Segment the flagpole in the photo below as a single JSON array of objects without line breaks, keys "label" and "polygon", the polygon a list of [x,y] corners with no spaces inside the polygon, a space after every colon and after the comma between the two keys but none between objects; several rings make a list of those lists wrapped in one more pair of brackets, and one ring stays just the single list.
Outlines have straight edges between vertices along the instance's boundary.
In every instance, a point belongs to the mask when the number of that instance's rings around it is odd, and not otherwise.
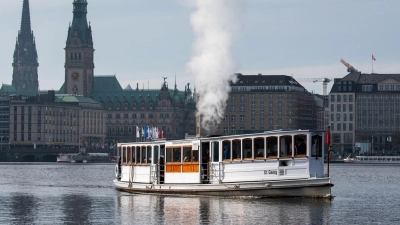
[{"label": "flagpole", "polygon": [[372,63],[372,70],[371,74],[373,74],[373,60],[374,62],[373,58],[373,54],[371,59]]}]

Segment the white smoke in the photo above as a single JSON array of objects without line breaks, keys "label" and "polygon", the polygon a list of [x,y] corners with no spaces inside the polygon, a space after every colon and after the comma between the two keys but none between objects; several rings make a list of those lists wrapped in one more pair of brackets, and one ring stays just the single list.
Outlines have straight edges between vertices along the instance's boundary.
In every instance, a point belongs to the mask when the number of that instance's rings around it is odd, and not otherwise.
[{"label": "white smoke", "polygon": [[188,64],[188,69],[191,74],[195,76],[196,88],[199,95],[199,99],[197,103],[197,116],[201,116],[201,124],[203,129],[209,130],[221,121],[225,113],[226,101],[229,95],[230,88],[229,81],[236,82],[236,77],[234,74],[237,69],[237,64],[232,55],[231,50],[234,40],[239,36],[242,25],[241,19],[244,11],[244,0],[196,0],[196,10],[191,16],[191,22],[196,38],[193,47],[193,55],[191,60]]}]

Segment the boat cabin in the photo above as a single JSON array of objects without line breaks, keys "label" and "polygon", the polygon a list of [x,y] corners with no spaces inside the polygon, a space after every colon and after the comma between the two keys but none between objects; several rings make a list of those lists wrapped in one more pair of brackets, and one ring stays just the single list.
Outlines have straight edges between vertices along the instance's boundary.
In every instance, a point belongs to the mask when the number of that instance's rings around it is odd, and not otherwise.
[{"label": "boat cabin", "polygon": [[155,184],[175,184],[179,183],[198,184],[210,184],[236,182],[254,182],[270,180],[293,179],[316,177],[324,177],[324,131],[311,131],[307,130],[285,131],[280,130],[254,134],[247,134],[168,141],[118,143],[118,156],[121,156],[121,171],[119,176],[121,181]]}]

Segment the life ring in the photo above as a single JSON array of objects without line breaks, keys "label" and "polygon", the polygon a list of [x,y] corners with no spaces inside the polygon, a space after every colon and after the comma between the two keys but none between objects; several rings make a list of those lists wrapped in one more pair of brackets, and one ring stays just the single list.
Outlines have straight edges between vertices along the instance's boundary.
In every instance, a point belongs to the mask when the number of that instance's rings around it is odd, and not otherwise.
[{"label": "life ring", "polygon": [[117,164],[115,167],[115,175],[118,180],[119,177],[119,167]]}]

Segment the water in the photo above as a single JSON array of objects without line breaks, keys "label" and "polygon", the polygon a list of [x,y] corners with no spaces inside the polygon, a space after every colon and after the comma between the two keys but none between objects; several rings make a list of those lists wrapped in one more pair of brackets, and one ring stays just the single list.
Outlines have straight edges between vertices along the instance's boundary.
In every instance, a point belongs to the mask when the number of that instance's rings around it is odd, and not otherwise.
[{"label": "water", "polygon": [[168,197],[149,195],[136,195],[120,192],[115,190],[111,181],[114,177],[114,164],[55,164],[21,163],[17,164],[3,163],[0,167],[0,224],[400,224],[400,215],[397,210],[400,203],[400,167],[395,165],[379,166],[332,164],[330,170],[334,185],[332,192],[335,197],[332,201],[325,199],[292,198],[276,199],[246,199],[179,197]]}]

